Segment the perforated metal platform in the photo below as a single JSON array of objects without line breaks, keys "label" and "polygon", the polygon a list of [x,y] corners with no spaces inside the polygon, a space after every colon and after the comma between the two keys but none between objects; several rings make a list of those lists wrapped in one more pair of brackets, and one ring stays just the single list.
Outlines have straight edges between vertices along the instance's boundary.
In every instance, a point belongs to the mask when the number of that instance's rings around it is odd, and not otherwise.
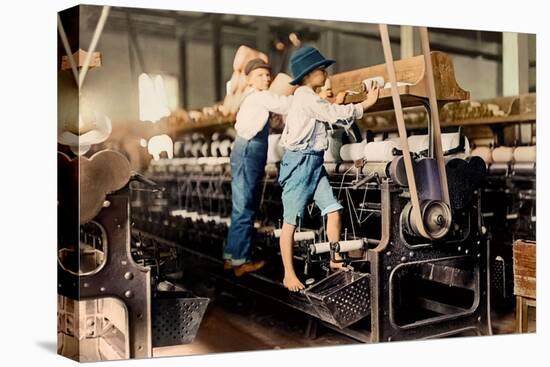
[{"label": "perforated metal platform", "polygon": [[367,316],[370,312],[370,278],[369,274],[347,271],[349,272],[337,272],[310,287],[303,292],[307,299],[314,307],[320,319],[339,327],[344,328],[354,323]]},{"label": "perforated metal platform", "polygon": [[159,347],[192,343],[197,333],[208,304],[209,298],[189,297],[189,294],[176,292],[165,292],[167,294],[153,300],[152,310],[153,312],[152,322],[153,340],[153,347]]}]

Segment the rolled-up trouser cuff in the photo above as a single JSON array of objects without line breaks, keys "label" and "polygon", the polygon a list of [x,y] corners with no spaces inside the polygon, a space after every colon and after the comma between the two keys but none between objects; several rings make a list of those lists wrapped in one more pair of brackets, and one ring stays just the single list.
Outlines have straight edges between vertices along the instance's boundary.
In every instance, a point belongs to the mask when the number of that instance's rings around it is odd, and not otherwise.
[{"label": "rolled-up trouser cuff", "polygon": [[225,260],[230,260],[232,259],[232,255],[224,252],[222,258]]},{"label": "rolled-up trouser cuff", "polygon": [[343,206],[339,203],[333,203],[322,210],[321,215],[324,216],[330,213],[344,209],[343,208]]},{"label": "rolled-up trouser cuff", "polygon": [[247,259],[231,259],[232,266],[239,266],[244,264],[245,263],[249,262],[249,260]]}]

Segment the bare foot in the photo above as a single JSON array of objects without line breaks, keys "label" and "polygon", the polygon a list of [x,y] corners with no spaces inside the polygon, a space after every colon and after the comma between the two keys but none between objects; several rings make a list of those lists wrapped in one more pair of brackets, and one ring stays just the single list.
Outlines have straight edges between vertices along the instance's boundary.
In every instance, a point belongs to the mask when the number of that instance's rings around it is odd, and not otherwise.
[{"label": "bare foot", "polygon": [[345,265],[345,263],[341,262],[335,262],[331,260],[329,266],[331,269],[338,270],[348,271],[349,270]]},{"label": "bare foot", "polygon": [[304,286],[297,277],[293,274],[291,275],[285,275],[283,282],[284,285],[289,291],[296,292],[300,290],[305,288]]}]

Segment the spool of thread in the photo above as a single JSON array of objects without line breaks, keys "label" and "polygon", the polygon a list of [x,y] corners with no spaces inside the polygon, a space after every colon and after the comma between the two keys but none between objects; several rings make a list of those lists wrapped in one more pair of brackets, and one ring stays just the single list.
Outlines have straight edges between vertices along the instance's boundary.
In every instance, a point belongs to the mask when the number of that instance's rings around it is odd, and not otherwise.
[{"label": "spool of thread", "polygon": [[482,146],[484,147],[476,147],[476,148],[472,150],[471,155],[473,156],[477,156],[481,158],[485,161],[486,164],[491,164],[493,161],[492,152],[491,148]]},{"label": "spool of thread", "polygon": [[201,148],[202,146],[202,142],[199,141],[194,143],[193,144],[191,148],[191,156],[194,157],[199,157]]},{"label": "spool of thread", "polygon": [[231,146],[232,144],[231,140],[227,139],[226,139],[222,141],[221,141],[218,148],[220,152],[221,157],[229,157],[230,153]]},{"label": "spool of thread", "polygon": [[201,154],[203,157],[207,157],[210,156],[210,143],[207,141],[203,143],[201,147]]},{"label": "spool of thread", "polygon": [[502,146],[502,147],[495,148],[492,153],[493,162],[498,163],[508,163],[513,161],[514,157],[514,148],[512,147],[506,147]]},{"label": "spool of thread", "polygon": [[284,148],[279,144],[281,136],[281,134],[272,134],[268,136],[268,143],[267,164],[280,162],[284,154]]},{"label": "spool of thread", "polygon": [[219,151],[218,151],[220,143],[221,142],[216,140],[211,143],[210,149],[210,153],[212,157],[218,157],[219,155]]},{"label": "spool of thread", "polygon": [[427,135],[413,135],[408,137],[409,150],[412,152],[417,153],[425,150],[428,149],[429,145],[429,136]]},{"label": "spool of thread", "polygon": [[370,90],[371,86],[378,86],[378,88],[383,88],[385,83],[384,78],[381,76],[377,76],[375,77],[369,78],[362,81],[362,84],[364,88],[367,92]]},{"label": "spool of thread", "polygon": [[[392,136],[394,137],[389,137],[382,141],[392,141],[396,143],[400,150],[402,148],[401,145],[401,141],[399,136]],[[379,141],[381,141],[380,139]]]},{"label": "spool of thread", "polygon": [[306,231],[302,232],[296,232],[294,235],[294,241],[302,241],[315,240],[315,233],[312,231]]},{"label": "spool of thread", "polygon": [[514,158],[515,162],[523,162],[528,163],[535,162],[536,160],[536,146],[526,146],[522,147],[517,147],[514,151]]},{"label": "spool of thread", "polygon": [[359,143],[345,144],[340,148],[340,155],[343,161],[354,161],[358,160],[363,159],[364,155],[364,150],[366,145],[365,141]]},{"label": "spool of thread", "polygon": [[[413,135],[408,137],[409,148],[411,152],[415,152],[416,153],[427,150],[429,147],[429,135]],[[459,131],[454,133],[445,133],[441,134],[441,140],[442,148],[443,152],[448,151],[457,147],[460,145],[460,135]],[[465,155],[469,155],[470,152],[469,143],[465,136],[464,150],[465,148]]]},{"label": "spool of thread", "polygon": [[387,141],[371,142],[365,145],[363,152],[363,158],[368,162],[388,162],[394,159],[393,151],[395,149],[400,149],[398,143],[392,140],[385,140]]},{"label": "spool of thread", "polygon": [[[456,148],[460,145],[461,134],[458,131],[453,133],[445,133],[441,134],[443,152]],[[470,156],[470,147],[468,138],[464,135],[464,152],[459,153],[451,156],[465,158]]]},{"label": "spool of thread", "polygon": [[445,133],[441,134],[442,143],[442,147],[444,152],[451,149],[458,147],[460,143],[460,135],[459,131],[454,133]]},{"label": "spool of thread", "polygon": [[337,165],[337,173],[342,173],[342,174],[346,173],[355,175],[358,169],[353,161],[349,161],[351,162],[343,162]]},{"label": "spool of thread", "polygon": [[491,174],[500,175],[508,174],[510,168],[508,163],[505,163],[497,162],[492,164],[491,164],[488,169]]},{"label": "spool of thread", "polygon": [[326,253],[330,251],[330,243],[328,242],[324,242],[320,243],[310,244],[310,253],[313,255],[317,254]]},{"label": "spool of thread", "polygon": [[183,149],[183,157],[192,157],[192,147],[193,143],[189,137],[190,136],[188,136],[183,139],[182,151]]},{"label": "spool of thread", "polygon": [[[364,245],[364,241],[361,239],[357,240],[349,240],[339,241],[339,247],[338,252],[347,252],[362,249]],[[312,255],[317,254],[326,253],[330,251],[330,242],[323,242],[321,243],[317,243],[310,245],[310,251]]]},{"label": "spool of thread", "polygon": [[[315,240],[315,232],[311,231],[304,231],[300,232],[295,232],[294,237],[294,241],[298,241]],[[282,231],[281,229],[275,229],[274,232],[274,236],[279,239]]]},{"label": "spool of thread", "polygon": [[324,165],[326,172],[329,174],[335,173],[337,170],[337,163],[327,162],[325,162]]},{"label": "spool of thread", "polygon": [[512,167],[512,171],[514,175],[535,175],[536,171],[536,163],[534,162],[517,162],[519,163],[514,163]]},{"label": "spool of thread", "polygon": [[389,168],[390,162],[367,162],[364,166],[362,172],[362,173],[366,175],[373,174],[378,174],[379,177],[384,178],[388,177],[389,173]]},{"label": "spool of thread", "polygon": [[185,152],[184,151],[185,145],[183,141],[177,141],[175,142],[174,143],[174,156],[179,158],[185,156]]}]

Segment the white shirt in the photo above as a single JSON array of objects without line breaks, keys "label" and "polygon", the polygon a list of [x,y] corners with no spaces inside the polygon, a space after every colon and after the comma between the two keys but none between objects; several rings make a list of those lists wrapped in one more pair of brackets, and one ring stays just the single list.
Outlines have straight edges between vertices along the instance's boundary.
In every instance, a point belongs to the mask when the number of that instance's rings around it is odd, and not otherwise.
[{"label": "white shirt", "polygon": [[236,118],[235,128],[237,135],[247,140],[251,139],[263,129],[268,120],[270,112],[286,115],[290,106],[293,96],[282,96],[276,95],[268,91],[262,91],[252,88],[247,88],[244,93],[241,102]]},{"label": "white shirt", "polygon": [[280,144],[287,149],[292,151],[305,150],[322,151],[327,149],[328,145],[327,131],[324,124],[335,125],[339,125],[347,128],[357,119],[363,118],[363,107],[359,104],[353,104],[341,105],[333,104],[323,99],[313,91],[313,89],[307,86],[300,86],[295,92],[286,119],[286,123],[282,135]]}]

